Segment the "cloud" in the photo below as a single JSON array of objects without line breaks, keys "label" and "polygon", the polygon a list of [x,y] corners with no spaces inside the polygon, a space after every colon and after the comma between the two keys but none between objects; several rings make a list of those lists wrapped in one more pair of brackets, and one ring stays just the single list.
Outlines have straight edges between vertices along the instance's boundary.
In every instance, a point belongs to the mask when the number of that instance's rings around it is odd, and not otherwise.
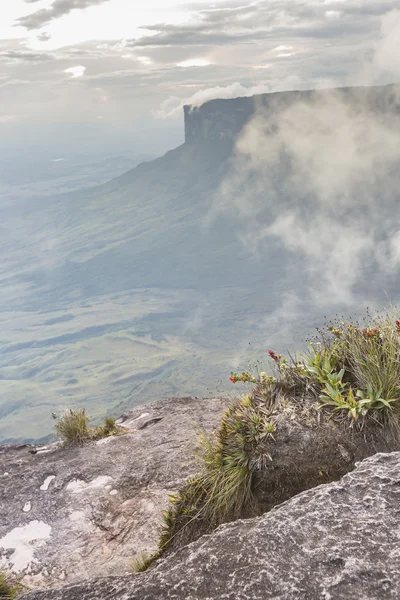
[{"label": "cloud", "polygon": [[[49,24],[52,20],[57,19],[68,14],[75,9],[83,9],[105,3],[110,0],[54,0],[51,6],[47,8],[40,9],[30,14],[21,17],[16,21],[17,25],[22,26],[29,30],[39,29],[45,25]],[[25,0],[33,4],[36,0]]]},{"label": "cloud", "polygon": [[207,66],[211,64],[208,60],[204,59],[198,59],[194,58],[196,59],[190,59],[177,63],[177,66],[186,68],[189,67],[202,67]]},{"label": "cloud", "polygon": [[199,106],[204,103],[215,98],[226,99],[240,97],[251,96],[257,94],[268,93],[270,87],[266,85],[257,85],[248,88],[237,82],[224,87],[218,86],[198,91],[191,95],[184,98],[170,97],[164,101],[159,109],[154,111],[154,115],[158,118],[182,117],[182,110],[184,105]]},{"label": "cloud", "polygon": [[83,76],[86,70],[86,67],[81,65],[77,65],[79,66],[70,67],[64,70],[65,73],[69,74],[73,78],[78,78]]},{"label": "cloud", "polygon": [[375,72],[382,73],[396,79],[400,79],[400,54],[399,50],[400,32],[400,10],[396,10],[391,12],[383,17],[380,37],[376,44],[373,63]]},{"label": "cloud", "polygon": [[[300,286],[303,301],[313,306],[356,305],[378,294],[398,276],[400,269],[400,223],[397,219],[397,202],[400,185],[400,85],[377,89],[366,88],[299,93],[295,96],[277,95],[268,97],[267,110],[259,102],[255,107],[255,115],[247,125],[237,143],[229,174],[216,194],[211,217],[222,216],[239,220],[238,235],[246,248],[257,260],[266,261],[271,248],[279,248],[293,260],[292,287]],[[397,48],[400,37],[400,11],[394,11],[383,17],[373,45],[373,54],[368,59],[368,68],[361,64],[360,72],[366,84],[381,82],[388,75],[400,74]],[[368,289],[367,277],[373,278],[375,289]]]},{"label": "cloud", "polygon": [[28,51],[12,50],[8,50],[6,51],[0,51],[0,59],[5,59],[9,61],[26,62],[36,62],[49,61],[54,59],[54,55],[46,53]]},{"label": "cloud", "polygon": [[[140,120],[147,117],[155,137],[166,127],[174,128],[182,136],[181,105],[188,103],[198,104],[221,93],[227,88],[241,86],[232,96],[247,94],[246,90],[270,91],[353,85],[369,82],[374,71],[373,84],[393,80],[394,67],[384,73],[381,67],[373,64],[376,42],[380,35],[381,17],[388,17],[390,9],[399,4],[397,0],[323,0],[285,0],[241,2],[234,0],[205,1],[180,3],[185,22],[152,24],[134,39],[101,40],[101,35],[90,41],[91,27],[87,28],[87,41],[67,46],[65,41],[76,36],[62,33],[55,21],[48,29],[44,22],[75,9],[96,6],[95,2],[46,0],[39,3],[29,2],[25,5],[34,13],[20,17],[34,20],[44,29],[27,33],[24,40],[3,40],[0,44],[0,51],[27,52],[32,54],[1,56],[2,72],[8,77],[0,101],[0,112],[14,115],[16,102],[29,122],[72,122],[82,120],[82,111],[85,106],[85,118],[95,119],[91,112],[93,87],[101,85],[112,99],[106,118],[113,114],[119,122],[132,122],[132,113]],[[64,70],[72,65],[87,66],[84,85],[70,85]],[[397,55],[394,35],[394,50],[388,49],[377,62],[388,65],[396,62]],[[46,35],[39,39],[45,31],[52,33],[51,50],[42,51]],[[123,4],[129,7],[129,2],[110,0],[110,9]],[[193,61],[208,60],[209,65],[197,68]],[[25,82],[22,92],[9,82]],[[170,114],[176,118],[154,121],[154,114],[164,118]],[[366,63],[366,73],[360,69]]]},{"label": "cloud", "polygon": [[40,41],[44,42],[49,41],[51,40],[51,36],[50,34],[46,32],[43,32],[38,35],[37,34],[37,39]]},{"label": "cloud", "polygon": [[399,236],[400,226],[392,217],[400,178],[395,176],[400,167],[400,118],[394,112],[379,112],[375,106],[396,106],[396,97],[390,88],[375,97],[373,89],[350,92],[330,91],[306,94],[294,101],[279,95],[269,102],[267,111],[261,108],[245,129],[236,146],[236,152],[230,173],[218,192],[214,209],[218,213],[236,215],[240,223],[240,236],[247,249],[265,260],[271,243],[278,243],[296,262],[313,303],[322,306],[338,303],[352,304],[354,291],[361,285],[365,289],[362,279],[365,273],[378,259],[377,249],[381,247],[378,272],[382,272],[384,265],[400,267]]},{"label": "cloud", "polygon": [[166,47],[175,46],[183,48],[192,46],[207,47],[215,45],[267,42],[277,42],[282,46],[281,40],[290,40],[294,38],[341,39],[350,35],[359,36],[374,32],[376,18],[397,7],[397,0],[378,0],[368,4],[360,0],[347,0],[343,2],[328,0],[322,4],[320,0],[298,1],[276,0],[272,2],[254,2],[238,6],[225,3],[224,7],[207,7],[198,11],[195,18],[190,21],[178,24],[164,23],[154,24],[143,27],[148,35],[130,41],[131,46],[140,48],[149,47]]}]

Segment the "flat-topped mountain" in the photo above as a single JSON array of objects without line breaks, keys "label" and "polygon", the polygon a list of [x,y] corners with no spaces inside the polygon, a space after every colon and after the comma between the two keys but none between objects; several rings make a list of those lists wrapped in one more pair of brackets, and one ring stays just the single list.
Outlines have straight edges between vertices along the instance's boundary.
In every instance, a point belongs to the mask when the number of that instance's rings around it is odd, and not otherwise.
[{"label": "flat-topped mountain", "polygon": [[352,106],[369,110],[376,114],[389,112],[398,113],[400,109],[400,88],[397,84],[372,87],[352,87],[332,89],[281,92],[261,94],[247,97],[228,99],[217,99],[211,100],[199,106],[184,105],[185,144],[201,144],[207,142],[211,145],[222,142],[233,145],[243,129],[258,112],[278,123],[279,115],[294,105],[301,103],[305,104],[329,102],[334,92],[338,99]]}]

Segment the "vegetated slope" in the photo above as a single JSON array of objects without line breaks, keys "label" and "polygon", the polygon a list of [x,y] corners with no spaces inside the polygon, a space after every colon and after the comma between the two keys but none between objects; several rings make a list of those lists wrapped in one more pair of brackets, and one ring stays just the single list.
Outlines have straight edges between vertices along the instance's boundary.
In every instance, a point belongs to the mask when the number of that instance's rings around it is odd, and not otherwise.
[{"label": "vegetated slope", "polygon": [[[285,348],[297,346],[312,323],[317,322],[332,294],[324,277],[318,278],[322,264],[336,286],[336,307],[347,308],[351,291],[354,301],[385,301],[384,289],[392,296],[398,287],[392,273],[386,273],[367,260],[361,264],[354,258],[361,242],[357,239],[349,250],[332,249],[333,268],[329,256],[321,258],[320,244],[312,245],[321,233],[324,242],[326,235],[316,221],[309,232],[298,231],[300,213],[308,214],[310,223],[316,212],[315,192],[301,185],[293,186],[294,163],[287,151],[275,150],[274,131],[260,127],[261,143],[232,151],[245,123],[251,124],[257,102],[243,99],[208,103],[196,111],[186,111],[186,143],[157,160],[145,163],[99,188],[58,196],[5,203],[1,210],[0,271],[2,302],[0,317],[0,382],[2,393],[0,439],[38,438],[48,433],[53,404],[83,404],[99,415],[108,407],[146,400],[160,395],[207,394],[207,385],[214,389],[223,374],[242,363],[250,341],[256,350],[271,336]],[[380,203],[379,237],[384,256],[386,239],[396,231],[395,210],[400,171],[393,168],[384,186],[381,170],[368,189],[369,197]],[[314,105],[315,97],[307,92],[263,97],[262,108],[278,128],[288,106],[311,106],[312,112],[329,122],[325,106]],[[392,91],[382,88],[370,93],[372,101],[363,101],[363,91],[347,95],[346,102],[357,109],[366,102],[370,113],[386,111],[397,125]],[[277,164],[253,162],[256,154],[267,146],[270,138],[273,154],[280,157]],[[342,278],[353,269],[358,271],[340,305]],[[347,210],[342,209],[344,226],[357,209],[357,201]],[[329,149],[330,128],[319,149],[321,156]],[[276,219],[290,211],[292,220],[283,222]],[[304,256],[304,239],[310,237],[310,249]],[[282,331],[282,317],[291,325]],[[29,435],[25,423],[34,424]],[[325,240],[329,251],[333,240]],[[364,237],[372,235],[367,226]],[[344,236],[350,241],[351,230]]]}]

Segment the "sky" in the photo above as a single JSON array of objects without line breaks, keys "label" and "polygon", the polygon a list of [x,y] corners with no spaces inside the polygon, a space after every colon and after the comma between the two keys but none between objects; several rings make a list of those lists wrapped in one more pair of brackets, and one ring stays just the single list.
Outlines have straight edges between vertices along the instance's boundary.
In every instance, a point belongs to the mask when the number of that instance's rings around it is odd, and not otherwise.
[{"label": "sky", "polygon": [[182,106],[187,103],[198,104],[215,97],[234,97],[270,91],[352,85],[373,85],[400,80],[400,16],[398,0],[267,0],[248,2],[237,0],[51,0],[2,0],[0,7],[0,148],[47,147],[63,144],[69,150],[91,148],[107,140],[110,154],[138,151],[160,153],[181,142],[183,134]]}]

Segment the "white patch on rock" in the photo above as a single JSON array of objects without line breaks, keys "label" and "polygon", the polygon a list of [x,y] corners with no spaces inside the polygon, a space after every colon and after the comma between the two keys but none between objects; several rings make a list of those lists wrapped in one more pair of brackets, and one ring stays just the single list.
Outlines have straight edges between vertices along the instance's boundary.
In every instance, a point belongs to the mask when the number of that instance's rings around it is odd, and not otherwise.
[{"label": "white patch on rock", "polygon": [[85,513],[82,511],[74,511],[70,513],[69,518],[70,521],[75,522],[85,520]]},{"label": "white patch on rock", "polygon": [[11,570],[15,572],[20,572],[27,568],[33,560],[35,550],[43,545],[44,541],[50,537],[51,533],[51,526],[41,521],[35,520],[21,527],[16,527],[0,539],[0,547],[6,549],[11,549],[13,552],[8,560],[9,560]]},{"label": "white patch on rock", "polygon": [[9,475],[8,471],[7,473],[6,471],[3,476],[5,476],[5,477]]},{"label": "white patch on rock", "polygon": [[134,428],[138,421],[139,421],[150,416],[150,415],[151,414],[146,412],[141,414],[137,417],[133,419],[125,421],[125,422],[120,423],[119,424],[117,420],[116,423],[125,428],[128,429]]},{"label": "white patch on rock", "polygon": [[42,485],[41,487],[40,485],[40,490],[45,491],[47,491],[51,482],[52,482],[54,478],[55,480],[55,476],[53,475],[47,477]]},{"label": "white patch on rock", "polygon": [[118,494],[118,490],[114,489],[113,489],[108,493],[113,496]]},{"label": "white patch on rock", "polygon": [[22,510],[26,513],[30,511],[32,507],[31,501],[27,501],[29,502],[26,502]]},{"label": "white patch on rock", "polygon": [[71,524],[70,527],[70,531],[74,531],[80,536],[83,532],[87,532],[91,533],[94,531],[94,527],[93,523],[89,520],[84,511],[77,510],[75,511],[71,511],[68,517]]},{"label": "white patch on rock", "polygon": [[150,413],[146,413],[148,412],[144,413],[143,413],[131,421],[132,422],[133,422],[140,419],[150,416]]},{"label": "white patch on rock", "polygon": [[78,479],[71,480],[67,485],[66,490],[72,493],[80,493],[94,490],[104,488],[113,481],[113,478],[109,476],[99,476],[90,482],[86,482],[82,480]]}]

